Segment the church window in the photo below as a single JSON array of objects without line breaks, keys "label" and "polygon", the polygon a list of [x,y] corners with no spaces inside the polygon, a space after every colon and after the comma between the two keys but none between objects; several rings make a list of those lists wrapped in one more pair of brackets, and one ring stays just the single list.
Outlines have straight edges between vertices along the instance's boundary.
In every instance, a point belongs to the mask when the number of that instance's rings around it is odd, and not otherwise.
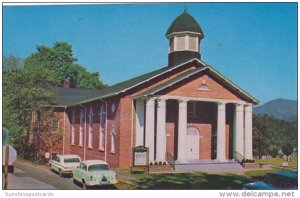
[{"label": "church window", "polygon": [[72,114],[72,119],[71,123],[72,121],[71,130],[71,145],[74,145],[75,139],[75,125],[74,127],[75,123],[75,112],[73,109]]},{"label": "church window", "polygon": [[104,150],[105,140],[105,133],[106,117],[106,107],[104,104],[101,106],[100,115],[100,121],[99,138],[99,150]]},{"label": "church window", "polygon": [[84,117],[83,113],[83,109],[81,109],[80,114],[80,127],[79,142],[79,146],[83,146],[83,121]]},{"label": "church window", "polygon": [[111,151],[109,152],[114,153],[115,153],[115,146],[116,136],[116,132],[114,128],[113,127],[110,133],[111,135]]},{"label": "church window", "polygon": [[93,121],[93,111],[91,106],[89,116],[89,135],[88,144],[88,148],[92,148],[93,132],[92,133]]},{"label": "church window", "polygon": [[196,117],[196,102],[194,101],[189,101],[187,104],[187,113],[188,117]]}]

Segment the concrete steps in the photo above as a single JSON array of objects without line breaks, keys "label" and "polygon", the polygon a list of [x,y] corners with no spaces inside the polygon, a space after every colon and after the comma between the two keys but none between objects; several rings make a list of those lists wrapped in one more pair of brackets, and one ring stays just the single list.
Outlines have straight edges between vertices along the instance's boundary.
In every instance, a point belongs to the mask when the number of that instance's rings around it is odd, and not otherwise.
[{"label": "concrete steps", "polygon": [[222,162],[216,162],[206,161],[208,162],[201,161],[203,162],[195,163],[180,163],[175,164],[175,172],[184,172],[203,171],[212,171],[217,170],[215,171],[224,170],[243,170],[243,167],[238,163],[234,161]]}]

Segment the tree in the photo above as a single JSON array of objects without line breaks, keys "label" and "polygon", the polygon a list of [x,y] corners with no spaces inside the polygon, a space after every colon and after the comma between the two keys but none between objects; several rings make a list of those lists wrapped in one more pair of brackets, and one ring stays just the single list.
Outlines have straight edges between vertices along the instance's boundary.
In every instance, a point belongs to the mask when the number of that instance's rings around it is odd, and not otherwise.
[{"label": "tree", "polygon": [[[47,74],[43,72],[45,70],[38,70],[28,71],[20,65],[6,64],[5,67],[7,67],[3,71],[3,123],[8,128],[10,132],[9,137],[11,141],[16,148],[19,154],[26,156],[31,152],[29,143],[28,145],[30,131],[31,127],[31,116],[32,112],[46,112],[51,111],[50,101],[53,101],[53,94],[51,90],[52,83],[47,80]],[[8,60],[5,57],[4,60]]]},{"label": "tree", "polygon": [[292,144],[288,143],[284,144],[282,147],[282,151],[284,155],[288,156],[292,154],[293,152],[293,148]]},{"label": "tree", "polygon": [[273,158],[277,157],[279,151],[278,151],[277,147],[274,146],[270,146],[268,150],[268,152]]},{"label": "tree", "polygon": [[65,42],[56,42],[52,48],[42,45],[37,47],[37,51],[25,59],[25,69],[31,72],[38,69],[43,70],[47,75],[47,80],[55,86],[62,86],[67,79],[70,82],[72,87],[79,88],[102,88],[106,86],[99,80],[99,72],[88,72],[87,69],[77,63],[77,59],[73,55],[72,46]]}]

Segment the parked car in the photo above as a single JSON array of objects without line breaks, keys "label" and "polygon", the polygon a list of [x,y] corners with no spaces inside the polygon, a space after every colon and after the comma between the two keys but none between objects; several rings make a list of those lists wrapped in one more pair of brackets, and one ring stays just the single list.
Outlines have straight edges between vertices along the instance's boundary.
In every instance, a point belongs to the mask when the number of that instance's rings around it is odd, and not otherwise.
[{"label": "parked car", "polygon": [[263,181],[256,182],[244,184],[243,187],[243,189],[247,189],[254,190],[252,189],[265,190],[294,190],[298,189],[298,175],[297,173],[287,172],[275,172],[267,174]]},{"label": "parked car", "polygon": [[88,187],[99,186],[113,185],[117,183],[117,174],[113,171],[111,170],[109,165],[104,161],[100,160],[86,160],[81,162],[79,166],[73,170],[73,180],[74,182],[78,182],[82,185],[84,189],[87,189]]},{"label": "parked car", "polygon": [[54,159],[50,160],[49,164],[50,168],[50,170],[59,173],[60,176],[62,176],[66,174],[72,174],[74,169],[78,166],[80,165],[81,159],[78,155],[57,155]]}]

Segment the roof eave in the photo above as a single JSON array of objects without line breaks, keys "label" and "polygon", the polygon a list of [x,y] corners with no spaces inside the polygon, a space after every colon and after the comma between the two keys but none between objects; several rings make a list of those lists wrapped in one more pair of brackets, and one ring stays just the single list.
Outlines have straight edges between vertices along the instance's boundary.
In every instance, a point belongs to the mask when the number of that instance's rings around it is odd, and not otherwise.
[{"label": "roof eave", "polygon": [[227,85],[229,85],[236,89],[236,91],[238,91],[247,98],[250,99],[251,102],[256,105],[260,103],[260,101],[255,98],[248,93],[244,90],[231,81],[216,70],[211,67],[212,66],[207,65],[208,69],[217,75],[217,77],[221,78],[225,82],[229,84]]},{"label": "roof eave", "polygon": [[[206,64],[202,61],[197,58],[193,58],[195,59],[192,59],[176,66],[170,67],[171,68],[150,78],[134,85],[132,86],[115,93],[109,94],[99,97],[87,100],[81,101],[80,104],[91,102],[100,99],[102,99],[118,95],[121,93],[124,93],[129,90],[135,87],[153,79],[159,76],[169,72],[182,66],[183,65],[196,61],[204,66],[206,66]],[[77,105],[79,104],[75,104],[75,106]],[[72,106],[74,106],[73,104]]]}]

